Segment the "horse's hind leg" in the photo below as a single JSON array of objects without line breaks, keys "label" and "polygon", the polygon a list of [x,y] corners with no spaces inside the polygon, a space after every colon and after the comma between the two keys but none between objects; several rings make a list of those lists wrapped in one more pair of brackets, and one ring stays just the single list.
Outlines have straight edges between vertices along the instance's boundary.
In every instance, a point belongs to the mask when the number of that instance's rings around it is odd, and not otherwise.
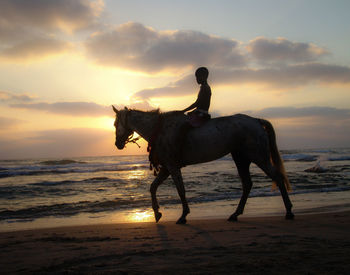
[{"label": "horse's hind leg", "polygon": [[232,156],[236,164],[240,178],[241,178],[243,191],[239,204],[235,212],[229,217],[228,221],[237,221],[237,217],[243,213],[245,205],[252,187],[252,183],[250,174],[249,170],[250,164],[251,162],[245,158],[236,153],[232,153]]},{"label": "horse's hind leg", "polygon": [[152,200],[152,208],[153,208],[156,221],[157,222],[159,221],[162,216],[161,212],[159,212],[159,206],[156,195],[157,189],[159,185],[163,183],[163,182],[169,175],[169,173],[167,169],[163,168],[161,168],[160,172],[152,183],[150,189]]},{"label": "horse's hind leg", "polygon": [[264,161],[266,162],[257,163],[257,164],[272,180],[276,182],[282,196],[283,200],[286,210],[286,219],[292,219],[294,218],[294,214],[292,212],[292,204],[289,198],[289,196],[286,187],[284,183],[283,175],[273,166],[272,165],[270,161]]}]

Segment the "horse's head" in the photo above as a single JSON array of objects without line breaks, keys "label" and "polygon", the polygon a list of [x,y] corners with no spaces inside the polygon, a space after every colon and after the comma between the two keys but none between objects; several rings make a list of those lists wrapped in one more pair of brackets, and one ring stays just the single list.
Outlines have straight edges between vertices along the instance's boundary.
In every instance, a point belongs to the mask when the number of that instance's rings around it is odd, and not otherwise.
[{"label": "horse's head", "polygon": [[122,110],[117,110],[112,104],[113,109],[116,114],[116,118],[114,124],[114,125],[116,129],[116,139],[115,143],[116,147],[120,150],[124,148],[127,140],[128,140],[129,136],[133,134],[133,130],[129,128],[128,123],[128,117],[129,111],[126,107]]}]

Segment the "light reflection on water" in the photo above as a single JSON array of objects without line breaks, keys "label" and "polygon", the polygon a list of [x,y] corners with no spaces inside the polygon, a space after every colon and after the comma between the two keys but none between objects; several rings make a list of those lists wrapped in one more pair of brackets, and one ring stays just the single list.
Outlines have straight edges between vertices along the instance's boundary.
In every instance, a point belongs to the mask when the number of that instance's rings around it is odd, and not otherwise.
[{"label": "light reflection on water", "polygon": [[145,172],[147,171],[143,170],[131,170],[133,171],[128,171],[128,176],[126,177],[130,180],[138,179],[139,180],[145,178]]}]

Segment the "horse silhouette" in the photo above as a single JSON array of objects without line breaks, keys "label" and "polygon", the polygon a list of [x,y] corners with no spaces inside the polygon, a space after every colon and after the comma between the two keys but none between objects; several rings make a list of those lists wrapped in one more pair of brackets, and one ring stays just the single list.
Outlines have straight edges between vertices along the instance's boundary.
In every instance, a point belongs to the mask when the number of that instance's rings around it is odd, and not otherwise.
[{"label": "horse silhouette", "polygon": [[157,223],[163,215],[159,211],[159,206],[156,195],[157,189],[170,174],[174,182],[182,203],[183,213],[176,223],[181,224],[186,224],[186,216],[191,212],[186,199],[184,185],[181,170],[183,166],[211,161],[222,157],[230,153],[235,163],[242,182],[243,192],[237,210],[227,219],[231,221],[237,221],[237,217],[242,214],[249,194],[252,187],[252,182],[249,170],[250,164],[254,163],[266,173],[278,187],[282,196],[286,210],[286,219],[293,219],[292,206],[287,191],[291,189],[276,143],[275,132],[271,123],[266,120],[239,114],[211,119],[201,127],[192,129],[188,134],[181,152],[182,158],[181,165],[174,160],[174,152],[179,149],[174,142],[175,133],[186,120],[186,116],[182,113],[174,111],[162,113],[158,110],[145,112],[126,108],[118,110],[113,106],[116,116],[115,122],[116,134],[115,144],[119,150],[124,148],[126,143],[133,142],[132,136],[134,131],[154,146],[154,156],[159,164],[160,170],[150,188],[155,219]]}]

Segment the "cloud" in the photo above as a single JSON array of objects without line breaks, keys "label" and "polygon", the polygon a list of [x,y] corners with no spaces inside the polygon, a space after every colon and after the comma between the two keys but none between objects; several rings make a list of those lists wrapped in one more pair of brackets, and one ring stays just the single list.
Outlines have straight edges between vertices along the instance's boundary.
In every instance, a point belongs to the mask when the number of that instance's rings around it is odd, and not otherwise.
[{"label": "cloud", "polygon": [[[115,138],[114,133],[108,130],[89,128],[75,128],[71,129],[60,129],[41,131],[33,133],[25,133],[7,138],[0,136],[0,158],[23,158],[46,157],[57,157],[61,158],[65,157],[84,156],[121,154],[126,154],[145,153],[145,146],[140,150],[135,146],[131,145],[122,151],[115,150],[114,141]],[[288,118],[294,118],[292,124],[286,123],[282,120],[272,121],[276,130],[278,144],[280,149],[324,148],[339,147],[346,147],[350,138],[350,122],[348,110],[341,110],[339,115],[337,110],[328,110],[325,107],[326,111],[317,117],[310,119],[305,119],[297,114],[297,110],[293,110],[288,116]],[[309,107],[311,111],[307,111],[308,108],[298,108],[303,113],[310,114],[310,112],[316,115],[321,111],[312,111],[313,107]],[[325,113],[333,113],[337,113],[333,118],[325,119]]]},{"label": "cloud", "polygon": [[302,124],[302,123],[291,126],[292,125],[279,125],[274,128],[277,134],[277,140],[279,144],[279,149],[292,149],[315,148],[325,148],[348,147],[348,142],[350,138],[350,121],[348,120],[338,124],[330,121],[319,121],[319,123],[312,123]]},{"label": "cloud", "polygon": [[90,117],[99,116],[111,116],[114,114],[112,110],[111,106],[106,106],[91,102],[60,102],[52,103],[40,102],[38,103],[30,103],[10,104],[10,107],[17,108],[32,110],[43,111],[51,113],[63,115],[78,116],[92,116]]},{"label": "cloud", "polygon": [[40,142],[46,142],[54,144],[60,143],[65,144],[64,140],[70,139],[71,143],[76,144],[83,141],[89,144],[99,139],[103,138],[107,135],[111,135],[111,132],[106,130],[89,128],[74,128],[72,129],[60,129],[41,131],[37,132],[31,139]]},{"label": "cloud", "polygon": [[[151,105],[149,101],[145,100],[131,100],[130,104],[127,107],[131,109],[134,109],[146,111],[157,109],[156,107]],[[122,109],[122,107],[118,106],[114,106],[118,109]]]},{"label": "cloud", "polygon": [[[109,116],[110,117],[115,115],[112,108],[112,105],[103,105],[92,102],[56,102],[52,103],[42,102],[35,102],[31,103],[10,103],[9,106],[13,108],[17,108],[22,109],[39,111],[51,113],[60,115],[73,116],[88,117],[92,117]],[[143,101],[134,100],[126,107],[130,108],[134,108],[144,110],[151,110],[156,108],[150,105],[148,101],[142,100]],[[113,104],[118,109],[122,109],[125,107],[121,105]],[[0,101],[1,99],[1,91],[0,93]]]},{"label": "cloud", "polygon": [[0,38],[1,42],[0,49],[0,60],[9,62],[14,61],[18,62],[25,61],[31,61],[54,55],[65,53],[72,48],[72,44],[57,38],[62,32],[71,34],[78,30],[93,28],[98,26],[99,16],[103,8],[103,1],[75,0],[77,1],[63,0],[48,1],[44,0],[4,0],[0,2]]},{"label": "cloud", "polygon": [[106,156],[120,154],[126,155],[135,154],[146,153],[146,145],[141,150],[135,145],[128,146],[122,151],[117,150],[114,144],[115,140],[115,135],[113,131],[93,128],[74,128],[70,129],[58,129],[34,132],[30,133],[26,132],[20,135],[7,138],[3,136],[0,136],[0,159],[37,158],[41,157],[60,158],[87,156]]},{"label": "cloud", "polygon": [[[228,70],[241,69],[252,69],[257,64],[273,64],[286,66],[290,63],[297,63],[301,65],[311,62],[316,62],[322,57],[329,54],[328,50],[311,43],[294,42],[284,38],[270,39],[263,37],[258,37],[252,40],[244,47],[242,42],[231,39],[215,36],[192,30],[158,31],[135,22],[130,22],[91,35],[85,44],[88,56],[97,63],[102,65],[119,67],[149,73],[160,72],[166,70],[182,70],[193,69],[197,66],[206,66],[212,68],[224,68]],[[274,69],[278,69],[275,65]]]},{"label": "cloud", "polygon": [[291,107],[275,107],[265,108],[261,110],[255,111],[250,111],[244,112],[256,117],[269,118],[292,118],[313,117],[333,119],[350,119],[350,109],[342,109],[338,108],[321,106],[299,107]]},{"label": "cloud", "polygon": [[35,98],[31,96],[30,95],[22,94],[18,95],[14,93],[10,92],[0,91],[0,102],[28,102],[33,100]]},{"label": "cloud", "polygon": [[4,34],[7,27],[15,26],[22,30],[23,26],[45,30],[62,30],[68,32],[72,32],[76,30],[87,28],[95,24],[98,17],[102,11],[104,6],[103,1],[75,0],[76,1],[66,0],[57,0],[53,1],[39,0],[33,0],[29,1],[25,0],[2,0],[0,3],[0,26]]},{"label": "cloud", "polygon": [[241,112],[251,116],[270,120],[274,126],[277,136],[277,141],[281,149],[323,148],[342,147],[346,147],[350,138],[350,109],[343,109],[331,107],[318,106],[298,107],[284,106],[286,107],[276,107],[266,108],[259,110]]},{"label": "cloud", "polygon": [[134,93],[133,97],[135,98],[144,99],[148,99],[154,97],[171,97],[182,96],[193,93],[193,86],[195,79],[193,75],[189,75],[177,81],[169,83],[168,85],[162,87],[150,88],[141,90],[135,93]]},{"label": "cloud", "polygon": [[21,136],[8,139],[1,137],[0,142],[1,158],[15,158],[38,157],[60,157],[101,155],[110,155],[114,153],[114,137],[113,132],[101,129],[87,128],[75,128],[71,129],[59,129],[35,132],[36,133],[25,133],[26,138],[22,138]]},{"label": "cloud", "polygon": [[22,61],[33,59],[42,58],[49,56],[60,54],[66,52],[71,49],[71,44],[67,42],[61,40],[49,38],[37,37],[39,38],[35,38],[28,40],[19,42],[1,50],[0,51],[0,58],[6,60],[13,61],[17,60]]},{"label": "cloud", "polygon": [[244,66],[245,62],[245,57],[240,53],[238,41],[208,35],[201,32],[193,31],[158,31],[135,22],[130,22],[118,26],[114,29],[96,33],[89,38],[86,43],[87,54],[96,62],[102,65],[121,67],[136,71],[153,72],[159,72],[168,69],[174,70],[175,69],[205,65],[221,66],[229,64],[230,67]]},{"label": "cloud", "polygon": [[317,60],[321,57],[329,53],[326,49],[322,48],[310,43],[306,43],[294,42],[288,40],[284,38],[270,39],[263,37],[258,37],[248,42],[247,49],[255,59],[259,61],[270,62],[279,62],[283,61],[302,62],[313,61]]},{"label": "cloud", "polygon": [[0,117],[0,130],[5,130],[10,129],[22,123],[24,121],[16,119],[12,118],[4,117]]},{"label": "cloud", "polygon": [[[259,84],[278,89],[284,89],[292,87],[300,87],[308,84],[317,83],[321,83],[325,85],[336,84],[350,84],[350,68],[345,66],[323,64],[321,63],[308,63],[304,64],[300,64],[283,66],[275,68],[270,68],[252,69],[248,68],[236,69],[228,69],[214,68],[209,70],[213,80],[211,83],[218,86],[223,85],[250,84]],[[135,98],[144,99],[148,99],[154,97],[174,97],[188,95],[197,93],[193,86],[195,82],[194,75],[187,75],[180,79],[165,86],[145,89],[139,91],[133,94]]]},{"label": "cloud", "polygon": [[[179,74],[203,65],[209,68],[212,78],[211,85],[257,84],[276,89],[283,89],[299,87],[311,84],[350,84],[350,67],[344,66],[315,62],[323,56],[329,54],[327,50],[311,43],[294,42],[284,38],[270,39],[259,37],[249,42],[246,47],[241,47],[242,43],[234,40],[208,35],[200,32],[190,31],[158,31],[135,22],[130,22],[118,26],[111,30],[106,30],[92,35],[85,43],[88,55],[97,63],[108,66],[114,66],[136,71],[141,71],[149,73],[160,72],[164,70],[176,70]],[[153,97],[174,97],[192,94],[196,92],[193,74],[183,76],[183,77],[164,86],[147,88],[141,90],[134,93],[134,98],[140,100],[147,100]]]},{"label": "cloud", "polygon": [[231,84],[252,83],[265,84],[281,88],[302,86],[313,83],[333,84],[336,83],[346,84],[350,83],[350,68],[345,66],[334,65],[318,63],[303,63],[305,64],[300,64],[281,66],[273,68],[249,69],[225,70],[215,70],[215,79],[217,84]]}]

